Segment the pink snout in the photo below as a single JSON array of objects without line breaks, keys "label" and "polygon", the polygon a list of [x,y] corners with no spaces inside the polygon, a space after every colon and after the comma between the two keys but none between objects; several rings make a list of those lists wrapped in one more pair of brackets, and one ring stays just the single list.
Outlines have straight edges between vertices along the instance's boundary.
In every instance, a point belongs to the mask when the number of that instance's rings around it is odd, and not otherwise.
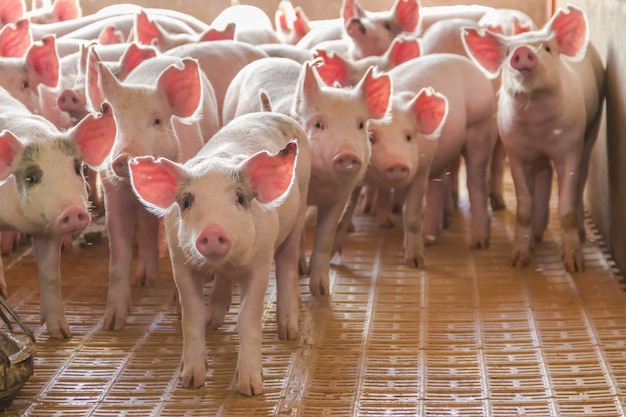
[{"label": "pink snout", "polygon": [[528,71],[533,69],[537,66],[538,58],[536,54],[532,49],[527,46],[520,46],[515,49],[511,57],[510,61],[512,68],[513,68],[519,71]]},{"label": "pink snout", "polygon": [[112,168],[114,172],[118,177],[125,178],[129,178],[129,173],[128,160],[130,155],[126,153],[120,155],[114,159],[112,164]]},{"label": "pink snout", "polygon": [[221,226],[212,223],[204,228],[196,240],[196,248],[201,255],[210,258],[216,258],[225,256],[229,251],[231,247],[231,240]]},{"label": "pink snout", "polygon": [[85,109],[85,100],[82,98],[75,92],[71,90],[64,90],[59,96],[57,100],[58,105],[59,109],[69,112],[75,112]]},{"label": "pink snout", "polygon": [[400,163],[398,163],[387,167],[384,172],[385,178],[389,181],[396,182],[403,181],[407,179],[410,173],[410,169],[408,165]]},{"label": "pink snout", "polygon": [[359,156],[352,152],[346,151],[338,154],[333,160],[333,166],[334,170],[338,173],[351,174],[359,171],[361,167],[362,162]]},{"label": "pink snout", "polygon": [[73,233],[82,230],[88,226],[90,222],[90,215],[85,209],[77,205],[73,205],[65,209],[57,219],[57,227],[61,233],[65,234],[68,233]]}]

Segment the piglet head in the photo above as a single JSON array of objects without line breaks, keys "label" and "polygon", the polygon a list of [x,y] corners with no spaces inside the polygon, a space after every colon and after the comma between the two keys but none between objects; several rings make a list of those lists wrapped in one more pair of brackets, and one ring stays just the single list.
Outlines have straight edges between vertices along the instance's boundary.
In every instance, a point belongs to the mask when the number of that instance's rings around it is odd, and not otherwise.
[{"label": "piglet head", "polygon": [[558,86],[560,81],[561,59],[580,60],[584,57],[589,39],[587,19],[583,11],[574,6],[570,5],[565,8],[559,9],[548,23],[540,30],[527,32],[508,37],[473,28],[464,29],[462,39],[468,54],[490,78],[495,78],[502,68],[502,87],[513,94],[530,92],[539,90],[548,91]]}]

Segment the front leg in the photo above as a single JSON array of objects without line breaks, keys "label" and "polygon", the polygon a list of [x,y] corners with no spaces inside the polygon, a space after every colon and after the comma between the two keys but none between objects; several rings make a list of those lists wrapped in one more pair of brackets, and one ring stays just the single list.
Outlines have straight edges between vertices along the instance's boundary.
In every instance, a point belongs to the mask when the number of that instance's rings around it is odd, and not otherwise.
[{"label": "front leg", "polygon": [[512,266],[527,266],[530,262],[530,255],[534,239],[532,231],[533,227],[534,199],[533,200],[534,191],[533,164],[523,161],[517,157],[509,154],[510,167],[516,193],[517,202],[516,225],[511,262]]},{"label": "front leg", "polygon": [[172,265],[174,278],[178,292],[181,306],[182,316],[183,347],[181,381],[183,388],[197,388],[203,386],[206,380],[206,354],[205,331],[205,309],[203,297],[204,274],[185,265],[184,256],[179,253],[172,256]]},{"label": "front leg", "polygon": [[352,223],[352,218],[356,208],[363,187],[359,185],[354,188],[345,211],[338,225],[334,244],[331,257],[335,254],[342,254],[344,244]]},{"label": "front leg", "polygon": [[315,232],[315,238],[309,264],[310,272],[310,280],[309,284],[311,292],[315,295],[330,295],[329,286],[330,262],[336,234],[336,229],[349,196],[345,196],[331,205],[318,207],[317,220],[317,224]]},{"label": "front leg", "polygon": [[579,195],[578,189],[579,185],[580,167],[579,159],[573,158],[569,158],[562,163],[555,162],[555,167],[557,172],[559,185],[558,214],[561,229],[562,257],[564,262],[565,268],[568,272],[581,272],[585,270],[580,236],[579,232],[578,209],[578,203],[577,199]]},{"label": "front leg", "polygon": [[71,334],[64,313],[61,289],[60,262],[60,256],[63,237],[50,235],[36,235],[32,237],[35,257],[38,269],[42,321],[46,323],[48,332],[52,338],[71,338]]},{"label": "front leg", "polygon": [[411,268],[424,268],[424,239],[422,235],[422,226],[424,215],[424,208],[425,204],[424,200],[429,184],[428,169],[420,169],[417,173],[411,184],[407,189],[403,211],[404,251],[405,264]]},{"label": "front leg", "polygon": [[249,396],[262,394],[263,390],[262,361],[261,345],[262,339],[262,321],[265,296],[269,280],[270,268],[270,261],[266,265],[262,262],[248,274],[240,279],[241,303],[238,318],[239,349],[238,360],[238,391],[242,394]]},{"label": "front leg", "polygon": [[136,215],[138,208],[138,203],[136,198],[129,187],[104,181],[103,183],[105,198],[107,231],[109,239],[109,281],[107,303],[103,327],[108,330],[121,330],[125,328],[127,317],[131,309],[130,274],[133,250],[134,233],[136,225]]}]

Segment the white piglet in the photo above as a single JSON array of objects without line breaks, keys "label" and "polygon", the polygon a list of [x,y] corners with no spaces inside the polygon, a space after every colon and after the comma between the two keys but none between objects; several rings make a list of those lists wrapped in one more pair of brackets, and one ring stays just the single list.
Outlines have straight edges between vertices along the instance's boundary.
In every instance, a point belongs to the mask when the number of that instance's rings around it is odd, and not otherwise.
[{"label": "white piglet", "polygon": [[[68,131],[62,132],[41,116],[33,115],[17,100],[0,87],[0,178],[3,182],[0,186],[0,230],[16,230],[32,235],[39,276],[42,320],[46,323],[49,336],[57,338],[70,338],[71,334],[65,318],[61,293],[60,256],[63,235],[77,232],[87,227],[90,221],[88,197],[82,170],[83,161],[95,169],[104,162],[112,147],[116,132],[116,127],[110,107],[104,104],[101,114],[90,114]],[[3,275],[0,274],[0,291],[5,296],[7,291]]]},{"label": "white piglet", "polygon": [[[206,374],[205,326],[216,328],[222,323],[230,303],[233,279],[239,284],[241,300],[238,318],[238,328],[240,344],[238,363],[238,390],[245,395],[258,395],[263,391],[261,354],[262,318],[272,259],[276,263],[278,332],[281,339],[294,339],[298,332],[299,291],[298,262],[299,242],[305,220],[307,192],[310,174],[310,151],[306,135],[293,119],[277,113],[262,112],[241,116],[220,130],[195,157],[181,165],[164,158],[140,157],[130,161],[131,184],[141,200],[152,212],[165,217],[165,225],[173,271],[181,302],[183,331],[182,380],[183,387],[198,387],[204,385]],[[216,276],[205,321],[203,294],[204,278],[212,274]]]},{"label": "white piglet", "polygon": [[557,173],[559,188],[558,216],[561,228],[562,255],[566,270],[572,272],[584,270],[584,264],[581,241],[585,234],[583,219],[583,205],[582,196],[587,176],[590,153],[598,133],[604,94],[604,69],[600,56],[589,40],[588,21],[583,11],[572,5],[559,10],[542,29],[507,37],[474,29],[466,29],[463,38],[468,52],[486,73],[494,78],[502,71],[502,87],[499,95],[498,125],[501,138],[509,159],[517,197],[517,222],[511,263],[515,266],[524,266],[530,262],[530,253],[535,241],[540,241],[549,219],[549,200],[552,178],[552,163]]},{"label": "white piglet", "polygon": [[[309,138],[312,154],[311,181],[307,203],[317,207],[317,224],[313,249],[309,263],[310,287],[313,295],[329,294],[329,278],[331,255],[337,226],[354,188],[362,178],[368,166],[371,151],[367,136],[368,120],[384,118],[387,113],[391,91],[391,82],[388,75],[376,75],[371,67],[354,88],[336,88],[326,86],[310,63],[300,64],[286,58],[267,58],[252,62],[242,69],[233,80],[227,91],[224,106],[224,122],[242,114],[259,111],[258,93],[261,89],[267,92],[275,111],[288,115],[297,120]],[[301,268],[305,270],[304,250],[301,250]]]}]

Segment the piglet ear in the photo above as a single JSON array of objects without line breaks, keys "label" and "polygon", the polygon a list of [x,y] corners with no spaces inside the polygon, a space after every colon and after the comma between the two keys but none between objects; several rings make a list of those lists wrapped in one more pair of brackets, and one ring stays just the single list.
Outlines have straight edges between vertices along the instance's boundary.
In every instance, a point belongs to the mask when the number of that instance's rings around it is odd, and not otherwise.
[{"label": "piglet ear", "polygon": [[403,32],[419,32],[418,30],[421,22],[420,17],[420,5],[418,0],[396,0],[392,10],[396,20],[401,28]]},{"label": "piglet ear", "polygon": [[0,181],[4,181],[8,176],[12,174],[19,160],[19,156],[23,152],[24,146],[13,133],[7,130],[3,130],[0,134]]},{"label": "piglet ear", "polygon": [[156,57],[157,53],[156,49],[151,46],[140,45],[132,41],[120,59],[120,71],[118,75],[120,80],[124,80],[133,69],[146,60]]},{"label": "piglet ear", "polygon": [[54,0],[54,2],[52,5],[52,13],[56,21],[65,21],[75,19],[81,17],[82,13],[78,0]]},{"label": "piglet ear", "polygon": [[262,151],[252,156],[242,163],[241,170],[248,180],[256,194],[258,202],[266,204],[274,202],[286,193],[293,181],[298,147],[297,142],[293,140],[286,145],[287,146],[274,155],[270,155],[267,151]]},{"label": "piglet ear", "polygon": [[362,18],[365,14],[364,10],[357,0],[343,0],[341,11],[341,16],[344,22],[344,26],[347,28],[349,23],[355,20]]},{"label": "piglet ear", "polygon": [[162,29],[154,22],[149,19],[144,9],[141,9],[135,16],[135,21],[133,34],[134,36],[133,40],[141,44],[148,45],[152,45],[154,40],[157,45],[162,43],[163,35]]},{"label": "piglet ear", "polygon": [[176,163],[164,158],[160,158],[156,160],[150,156],[132,158],[129,162],[129,166],[131,185],[136,194],[144,204],[158,212],[162,213],[176,202],[176,197],[178,189],[178,185],[185,174],[183,167]]},{"label": "piglet ear", "polygon": [[109,45],[123,43],[125,42],[124,37],[122,32],[115,29],[116,28],[112,25],[103,28],[100,32],[98,36],[98,43],[102,45]]},{"label": "piglet ear", "polygon": [[42,84],[53,87],[57,85],[59,78],[59,61],[55,44],[55,39],[53,35],[49,35],[42,38],[40,42],[33,43],[26,53],[26,65],[33,70]]},{"label": "piglet ear", "polygon": [[271,101],[265,89],[260,89],[259,92],[259,98],[262,112],[272,112],[272,106]]},{"label": "piglet ear", "polygon": [[311,30],[308,18],[301,7],[297,6],[294,10],[295,15],[295,19],[293,23],[294,32],[298,35],[298,39],[304,36]]},{"label": "piglet ear", "polygon": [[0,26],[9,23],[16,23],[20,19],[24,18],[24,13],[26,8],[23,0],[8,0],[0,2]]},{"label": "piglet ear", "polygon": [[499,35],[483,30],[478,30],[475,28],[467,27],[462,30],[462,40],[466,51],[470,57],[487,76],[488,78],[493,79],[497,77],[506,56],[506,50],[503,38]]},{"label": "piglet ear", "polygon": [[21,19],[14,24],[6,24],[0,31],[0,56],[5,57],[23,57],[26,52],[32,43],[32,39],[29,27],[29,21],[26,19]]},{"label": "piglet ear", "polygon": [[173,114],[180,117],[188,117],[194,114],[200,105],[202,89],[201,87],[200,70],[198,64],[194,59],[187,58],[183,60],[183,67],[181,68],[174,64],[165,69],[161,74],[157,82],[157,87],[164,91],[168,101],[172,108]]},{"label": "piglet ear", "polygon": [[390,98],[392,89],[391,84],[391,79],[388,74],[374,75],[374,67],[370,67],[356,88],[361,90],[361,93],[365,99],[366,104],[368,109],[370,118],[375,119],[382,119],[387,113],[390,102]]},{"label": "piglet ear", "polygon": [[425,138],[433,140],[439,138],[448,114],[448,102],[446,97],[429,87],[420,90],[412,102],[412,108],[419,126],[420,132],[424,134]]},{"label": "piglet ear", "polygon": [[90,113],[86,116],[73,128],[71,136],[84,162],[91,167],[95,169],[102,165],[108,155],[109,155],[115,141],[117,129],[112,110],[108,102],[102,105],[101,113]]},{"label": "piglet ear", "polygon": [[560,48],[561,53],[575,60],[580,60],[584,57],[589,40],[588,22],[585,13],[580,9],[572,5],[566,7],[558,10],[551,20],[546,26],[556,34],[556,38]]},{"label": "piglet ear", "polygon": [[228,40],[233,40],[235,35],[236,24],[230,21],[224,28],[220,30],[213,28],[209,28],[200,35],[199,41],[201,42],[205,41]]},{"label": "piglet ear", "polygon": [[395,37],[386,54],[388,65],[388,69],[392,68],[404,62],[421,56],[421,47],[419,39],[415,37]]},{"label": "piglet ear", "polygon": [[87,50],[87,57],[85,69],[86,75],[86,98],[91,108],[98,111],[104,100],[104,92],[100,81],[101,75],[100,67],[102,64],[102,72],[109,70],[101,62],[100,58],[92,45]]},{"label": "piglet ear", "polygon": [[324,50],[316,50],[314,56],[317,60],[316,71],[325,83],[327,85],[332,87],[337,83],[343,87],[349,86],[350,82],[348,78],[348,62],[338,54],[331,51],[328,53]]}]

